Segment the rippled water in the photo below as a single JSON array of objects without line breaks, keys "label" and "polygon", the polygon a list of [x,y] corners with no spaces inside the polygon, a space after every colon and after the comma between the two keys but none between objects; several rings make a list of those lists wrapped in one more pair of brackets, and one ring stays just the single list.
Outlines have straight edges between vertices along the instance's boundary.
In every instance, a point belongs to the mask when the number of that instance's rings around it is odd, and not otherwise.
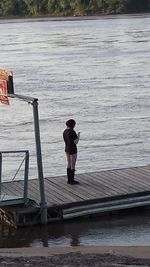
[{"label": "rippled water", "polygon": [[[29,20],[0,21],[0,69],[11,69],[14,73],[15,93],[36,97],[39,99],[39,104],[41,135],[44,171],[45,176],[60,175],[65,173],[66,166],[62,136],[62,132],[65,126],[65,121],[69,118],[74,118],[77,122],[76,131],[81,130],[81,140],[78,147],[79,153],[77,167],[77,173],[149,164],[150,140],[150,119],[149,115],[150,81],[150,63],[149,59],[150,47],[150,20],[149,14],[144,16],[124,16],[104,17],[93,20],[77,20],[73,21]],[[32,105],[12,99],[9,107],[0,104],[0,136],[1,150],[24,149],[30,149],[30,177],[36,177],[36,167],[32,109]],[[4,165],[4,172],[14,168],[15,163],[6,161],[6,168]]]},{"label": "rippled water", "polygon": [[[74,118],[77,122],[76,129],[81,131],[81,140],[78,147],[79,153],[77,165],[77,173],[149,164],[150,152],[150,118],[149,114],[150,84],[150,63],[149,59],[150,45],[150,19],[148,14],[143,16],[120,16],[96,18],[95,20],[55,21],[45,19],[40,21],[34,20],[26,20],[0,21],[0,69],[11,69],[14,73],[15,93],[37,97],[39,101],[39,109],[44,172],[45,176],[60,175],[65,173],[66,166],[64,152],[64,146],[62,138],[62,132],[65,126],[65,121],[69,118]],[[149,233],[149,215],[139,215],[120,217],[116,219],[84,221],[49,226],[44,228],[37,227],[25,230],[25,236],[21,230],[10,234],[6,233],[6,237],[1,238],[1,247],[10,246],[33,246],[96,245],[115,245],[128,244],[132,245],[143,244],[148,245],[150,241]],[[36,165],[32,108],[30,104],[14,99],[10,99],[10,107],[0,105],[0,136],[1,150],[7,150],[30,149],[30,177],[37,177]],[[17,158],[4,158],[3,177],[8,180],[18,163]],[[20,173],[17,178],[21,178]]]}]

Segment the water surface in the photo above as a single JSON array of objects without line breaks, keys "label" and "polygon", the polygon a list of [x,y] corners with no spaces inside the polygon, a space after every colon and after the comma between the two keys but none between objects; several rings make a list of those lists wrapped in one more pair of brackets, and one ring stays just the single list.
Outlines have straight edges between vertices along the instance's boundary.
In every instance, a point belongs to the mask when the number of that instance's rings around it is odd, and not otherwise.
[{"label": "water surface", "polygon": [[121,214],[115,215],[110,214],[108,216],[92,218],[80,219],[69,222],[65,221],[64,223],[51,223],[46,226],[33,226],[27,227],[23,229],[21,228],[11,232],[6,231],[1,234],[0,243],[0,247],[4,248],[11,247],[63,247],[86,246],[150,246],[150,237],[149,233],[150,225],[149,218],[150,214],[149,210],[144,210],[143,209],[133,210],[129,212],[122,212]]},{"label": "water surface", "polygon": [[[0,69],[11,69],[14,73],[15,93],[37,97],[39,101],[40,122],[44,172],[45,176],[61,175],[65,173],[66,166],[62,136],[66,120],[73,117],[77,122],[76,131],[81,130],[81,140],[78,147],[79,153],[77,167],[78,173],[108,169],[144,165],[149,164],[150,141],[150,119],[149,115],[150,81],[150,61],[148,60],[150,51],[150,21],[149,14],[141,16],[121,16],[101,18],[94,20],[57,21],[45,20],[41,21],[29,20],[1,21],[0,26],[1,37],[0,42]],[[1,150],[24,149],[30,149],[30,177],[37,177],[36,168],[32,105],[11,98],[9,107],[0,104],[0,134]],[[18,164],[16,160],[7,159],[3,171],[11,171]]]}]

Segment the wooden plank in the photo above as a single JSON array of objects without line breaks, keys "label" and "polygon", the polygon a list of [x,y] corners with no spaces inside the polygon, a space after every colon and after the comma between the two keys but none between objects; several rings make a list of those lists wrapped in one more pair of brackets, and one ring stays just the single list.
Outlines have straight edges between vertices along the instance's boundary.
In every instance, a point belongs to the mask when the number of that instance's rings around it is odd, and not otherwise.
[{"label": "wooden plank", "polygon": [[[60,181],[56,179],[52,179],[52,181],[49,179],[47,180],[51,185],[52,190],[55,190],[57,195],[59,194],[59,195],[63,193],[63,198],[65,199],[60,202],[63,203],[67,203],[73,201],[73,202],[78,200],[79,202],[79,199],[72,194],[72,196],[69,192],[69,195],[67,191],[66,193],[65,190],[64,190],[62,185],[60,188]],[[81,198],[80,199],[81,201]]]},{"label": "wooden plank", "polygon": [[[80,183],[79,185],[79,189],[82,195],[84,191],[84,193],[87,197],[87,201],[88,199],[92,199],[95,198],[100,197],[100,192],[101,194],[100,190],[96,192],[95,192],[93,184],[90,188],[90,185],[85,182],[86,181],[82,179],[82,181],[80,180],[80,176],[78,176],[77,179]],[[103,194],[104,196],[104,191]]]},{"label": "wooden plank", "polygon": [[[8,187],[8,185],[7,187],[5,183],[4,183],[1,185],[2,195],[13,195],[14,191],[13,193],[13,190],[9,190]],[[11,187],[11,189],[12,189],[12,188]]]},{"label": "wooden plank", "polygon": [[93,173],[95,174],[91,174],[92,180],[93,178],[96,182],[98,186],[99,184],[99,183],[106,187],[106,191],[107,190],[109,189],[111,193],[111,194],[118,193],[118,184],[114,184],[112,177],[109,175],[111,174],[105,173],[105,176],[100,174],[101,173],[96,174],[98,173]]},{"label": "wooden plank", "polygon": [[112,177],[113,175],[114,181],[115,179],[118,183],[119,184],[124,187],[128,189],[129,190],[131,190],[132,187],[132,189],[134,188],[135,190],[136,185],[131,182],[132,180],[129,181],[129,178],[131,178],[123,173],[125,172],[121,172],[117,171],[118,172],[111,172]]},{"label": "wooden plank", "polygon": [[135,170],[133,170],[135,169],[131,170],[133,174],[137,176],[138,178],[140,175],[143,180],[144,178],[144,181],[148,183],[150,186],[149,175],[150,177],[150,172],[145,171],[145,170],[137,168],[139,169]]},{"label": "wooden plank", "polygon": [[19,191],[22,197],[24,193],[24,181],[14,181],[14,185],[12,186],[16,187],[14,188],[18,190],[18,193]]},{"label": "wooden plank", "polygon": [[[69,185],[68,183],[68,188],[70,192],[72,192],[74,196],[76,196],[80,198],[80,200],[87,200],[87,195],[83,194],[85,193],[79,189],[79,185]],[[56,178],[55,183],[59,183],[57,179]],[[53,181],[54,183],[54,180]]]},{"label": "wooden plank", "polygon": [[[49,205],[56,204],[60,204],[61,201],[62,203],[62,198],[59,197],[58,193],[57,193],[53,190],[54,189],[48,186],[50,185],[46,184],[45,186],[45,190],[46,200]],[[33,188],[35,192],[39,186],[38,185],[38,180],[36,179],[34,179],[29,181],[32,181],[32,190]],[[38,198],[40,203],[40,192],[39,194],[39,197]]]},{"label": "wooden plank", "polygon": [[[61,184],[61,188],[63,189],[65,194],[69,194],[68,195],[70,199],[70,200],[75,201],[79,201],[83,199],[75,195],[71,192],[70,191],[70,187],[67,183],[65,184]],[[59,181],[55,179],[52,180],[53,184],[56,184],[54,185],[59,186]],[[49,180],[51,178],[45,178]]]},{"label": "wooden plank", "polygon": [[28,190],[31,192],[35,192],[39,194],[40,194],[39,185],[39,181],[36,179],[32,179],[28,181]]},{"label": "wooden plank", "polygon": [[[111,187],[115,189],[115,192],[117,189],[117,193],[119,189],[120,191],[120,183],[121,185],[120,175],[119,175],[115,172],[116,173],[110,172],[105,172],[105,174],[101,175],[101,173],[99,174],[98,172],[97,175],[100,179],[105,179],[104,181],[109,185],[107,186],[111,185]],[[122,186],[122,188],[126,193],[126,188],[125,190]],[[115,180],[115,184],[114,182]]]},{"label": "wooden plank", "polygon": [[60,195],[59,197],[59,194],[53,190],[50,186],[49,186],[45,188],[45,191],[46,201],[48,205],[57,205],[59,204],[60,206],[60,203],[64,202],[64,201]]},{"label": "wooden plank", "polygon": [[[101,196],[109,196],[110,194],[103,192],[105,191],[101,192],[103,191],[99,189],[102,189],[98,187],[95,181],[92,181],[92,187],[91,184],[91,177],[89,181],[89,178],[88,180],[86,175],[85,178],[83,174],[81,175],[78,175],[77,178],[78,180],[78,176],[81,182],[80,183],[81,187],[82,185],[86,190],[86,191],[94,197],[99,198]],[[81,179],[80,177],[81,176]]]},{"label": "wooden plank", "polygon": [[69,201],[70,202],[75,200],[76,199],[71,199],[71,197],[63,191],[63,187],[61,186],[59,186],[59,187],[54,184],[53,182],[48,179],[46,179],[46,185],[47,183],[49,190],[48,188],[48,193],[51,194],[51,192],[55,193],[55,197],[56,195],[61,202],[62,204],[62,202],[65,203]]},{"label": "wooden plank", "polygon": [[40,198],[39,185],[37,185],[37,180],[29,180],[28,183],[28,196],[32,199],[36,198],[35,199],[38,204],[40,202]]},{"label": "wooden plank", "polygon": [[8,183],[4,184],[6,183],[3,183],[3,188],[5,191],[5,193],[6,191],[8,196],[9,194],[12,195],[17,196],[21,196],[20,191],[17,187],[14,186],[14,184],[6,182]]},{"label": "wooden plank", "polygon": [[94,186],[93,184],[91,188],[91,183],[89,184],[86,179],[85,180],[82,173],[81,175],[77,174],[75,179],[79,181],[79,183],[80,183],[78,187],[81,192],[85,192],[86,195],[91,198],[96,197],[98,197],[100,193],[100,190],[95,190]]},{"label": "wooden plank", "polygon": [[[125,175],[127,172],[129,179],[128,177],[128,181],[130,178],[130,183],[133,183],[137,185],[138,186],[143,187],[141,188],[145,187],[145,188],[150,185],[149,181],[148,183],[147,181],[147,177],[146,176],[145,178],[138,173],[136,171],[136,173],[132,171],[132,173],[130,170],[126,170]],[[122,171],[120,170],[119,172],[121,173]],[[144,183],[143,182],[144,179]],[[145,179],[146,178],[146,181]]]},{"label": "wooden plank", "polygon": [[17,186],[14,186],[16,185],[12,182],[7,182],[2,184],[5,184],[5,189],[6,187],[8,191],[9,190],[14,193],[16,192],[16,194],[20,194],[20,188],[19,190]]},{"label": "wooden plank", "polygon": [[146,171],[149,175],[150,173],[150,165],[146,166],[140,167],[141,170]]},{"label": "wooden plank", "polygon": [[[138,177],[145,176],[145,172],[144,174],[140,174],[140,171],[132,168],[133,169],[128,169],[124,170],[124,171],[125,174],[130,176],[131,178],[131,176],[135,178],[135,180],[137,176]],[[124,172],[122,170],[118,170],[122,172]],[[147,175],[146,176],[147,178]]]},{"label": "wooden plank", "polygon": [[[114,187],[113,189],[110,185],[109,187],[108,184],[106,180],[105,181],[104,177],[101,177],[99,176],[95,173],[89,173],[87,176],[85,173],[85,177],[88,182],[92,184],[90,185],[93,186],[93,185],[98,189],[100,190],[101,188],[101,192],[106,192],[104,193],[109,195],[115,192]],[[109,190],[109,191],[111,190],[112,192],[108,192],[108,188]]]},{"label": "wooden plank", "polygon": [[131,193],[135,191],[135,190],[139,190],[139,188],[134,182],[134,185],[131,181],[131,179],[129,182],[129,178],[125,177],[124,174],[116,172],[112,173],[111,171],[111,177],[114,179],[112,179],[114,184],[116,184],[118,188],[118,189],[121,193],[123,189],[124,191],[125,189],[125,193]]},{"label": "wooden plank", "polygon": [[63,191],[62,187],[55,185],[51,180],[47,179],[47,184],[49,189],[49,193],[50,195],[53,190],[53,194],[57,197],[60,195],[59,201],[60,199],[61,201],[62,202],[66,202],[66,200],[69,201],[70,199],[70,197],[64,192]]},{"label": "wooden plank", "polygon": [[116,191],[109,185],[108,187],[108,183],[107,185],[106,181],[104,182],[103,176],[101,180],[100,178],[99,180],[100,176],[96,177],[95,172],[94,174],[90,173],[89,175],[88,173],[88,177],[86,174],[86,180],[91,184],[91,188],[93,188],[93,184],[99,191],[99,195],[101,195],[105,194],[105,196],[111,196],[111,195],[116,193]]},{"label": "wooden plank", "polygon": [[[107,181],[108,187],[108,188],[111,187],[111,190],[112,194],[126,194],[128,193],[128,189],[129,190],[127,185],[123,184],[123,186],[120,185],[121,182],[120,181],[119,177],[114,173],[110,173],[110,174],[106,172],[105,175],[101,176],[101,174],[98,175],[99,179],[104,179],[105,176],[105,184]],[[113,192],[114,189],[114,193]]]},{"label": "wooden plank", "polygon": [[[141,190],[143,189],[143,185],[142,185],[135,183],[135,179],[133,176],[129,175],[126,173],[119,170],[118,170],[116,175],[114,172],[114,176],[119,174],[120,183],[125,187],[126,185],[131,191],[134,190]],[[134,180],[132,179],[134,178]]]},{"label": "wooden plank", "polygon": [[[138,168],[134,168],[126,169],[123,171],[126,173],[130,173],[128,174],[135,176],[133,177],[140,175],[138,174],[145,176],[143,177],[148,178],[148,173],[146,173],[146,171],[141,168],[136,167]],[[118,170],[121,171],[123,170]]]},{"label": "wooden plank", "polygon": [[70,185],[66,183],[67,187],[67,188],[70,192],[70,189],[73,194],[75,193],[75,195],[78,190],[78,193],[82,193],[82,196],[83,194],[86,198],[89,197],[90,194],[92,198],[93,197],[95,196],[94,192],[92,195],[91,191],[89,191],[87,187],[83,186],[83,184],[81,180],[80,181],[81,176],[77,175],[74,177],[76,178],[74,179],[79,181],[79,184],[77,185]]}]

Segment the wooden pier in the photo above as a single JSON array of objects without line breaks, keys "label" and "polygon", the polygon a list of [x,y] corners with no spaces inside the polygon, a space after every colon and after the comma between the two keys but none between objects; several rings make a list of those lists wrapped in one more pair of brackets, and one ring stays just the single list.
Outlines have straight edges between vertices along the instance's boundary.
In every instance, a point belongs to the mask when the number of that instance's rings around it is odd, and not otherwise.
[{"label": "wooden pier", "polygon": [[[82,174],[76,174],[75,179],[79,181],[79,185],[68,185],[66,176],[50,177],[44,177],[46,199],[48,211],[48,220],[49,222],[57,220],[72,219],[70,218],[85,216],[93,214],[97,214],[117,210],[127,209],[135,207],[146,206],[150,205],[150,166],[128,168],[86,173]],[[39,183],[38,179],[29,180],[28,187],[28,198],[31,200],[27,203],[26,207],[21,205],[10,207],[17,215],[17,225],[24,225],[35,224],[40,222],[40,202]],[[12,183],[8,182],[2,183],[2,190],[5,194],[10,196],[12,195],[17,197],[22,194],[23,188],[23,181],[15,181]]]}]

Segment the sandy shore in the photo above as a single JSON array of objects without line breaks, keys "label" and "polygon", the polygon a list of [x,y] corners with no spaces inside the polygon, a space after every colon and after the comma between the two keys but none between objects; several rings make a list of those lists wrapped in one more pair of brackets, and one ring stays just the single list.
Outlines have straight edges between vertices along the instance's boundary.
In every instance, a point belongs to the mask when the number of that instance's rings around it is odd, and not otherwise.
[{"label": "sandy shore", "polygon": [[85,266],[89,267],[108,266],[108,267],[113,266],[150,266],[150,246],[144,246],[140,247],[134,246],[123,246],[115,247],[110,246],[108,247],[77,247],[69,248],[71,247],[60,248],[62,247],[54,248],[32,248],[0,249],[0,267],[4,267],[8,266],[15,267],[51,267],[58,266],[69,267],[67,266],[76,267]]}]

